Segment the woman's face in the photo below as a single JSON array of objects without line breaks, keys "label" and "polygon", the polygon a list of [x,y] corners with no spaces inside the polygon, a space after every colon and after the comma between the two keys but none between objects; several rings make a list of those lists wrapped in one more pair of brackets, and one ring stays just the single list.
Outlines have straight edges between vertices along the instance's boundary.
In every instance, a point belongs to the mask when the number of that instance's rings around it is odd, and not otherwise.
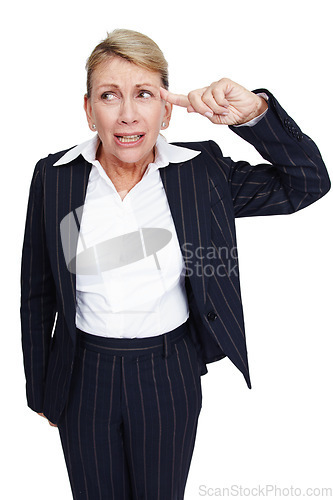
[{"label": "woman's face", "polygon": [[[97,130],[101,143],[99,154],[99,158],[117,166],[143,166],[154,160],[154,153],[153,149],[163,122],[168,126],[171,115],[172,105],[162,100],[160,94],[161,78],[159,73],[150,71],[133,64],[119,57],[111,57],[96,67],[92,75],[92,86],[90,99],[85,96],[85,109],[89,125],[92,130]],[[96,128],[91,127],[95,124]]]}]

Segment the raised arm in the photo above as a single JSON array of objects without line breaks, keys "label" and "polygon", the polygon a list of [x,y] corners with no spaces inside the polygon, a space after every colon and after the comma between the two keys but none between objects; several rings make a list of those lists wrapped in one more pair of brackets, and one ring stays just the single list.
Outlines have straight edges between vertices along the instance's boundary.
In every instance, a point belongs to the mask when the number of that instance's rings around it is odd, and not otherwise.
[{"label": "raised arm", "polygon": [[[161,97],[176,105],[186,108],[188,112],[196,112],[206,117],[214,124],[229,125],[232,131],[254,146],[264,159],[270,162],[252,166],[246,161],[233,162],[231,158],[224,157],[216,144],[211,142],[212,155],[220,169],[221,173],[229,183],[236,217],[293,213],[311,204],[323,196],[330,188],[330,181],[326,168],[316,145],[310,138],[306,136],[269,91],[262,89],[252,92],[228,79],[222,79],[207,87],[190,92],[187,96],[168,92],[161,88]],[[268,97],[268,102],[257,94],[265,93]]]}]

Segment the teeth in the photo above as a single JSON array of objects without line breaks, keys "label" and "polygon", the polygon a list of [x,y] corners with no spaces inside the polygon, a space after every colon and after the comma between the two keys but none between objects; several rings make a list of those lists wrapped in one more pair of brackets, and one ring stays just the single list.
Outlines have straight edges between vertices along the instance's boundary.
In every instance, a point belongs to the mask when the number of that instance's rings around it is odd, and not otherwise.
[{"label": "teeth", "polygon": [[125,143],[134,142],[139,140],[142,136],[140,135],[135,135],[131,136],[117,136],[119,141]]}]

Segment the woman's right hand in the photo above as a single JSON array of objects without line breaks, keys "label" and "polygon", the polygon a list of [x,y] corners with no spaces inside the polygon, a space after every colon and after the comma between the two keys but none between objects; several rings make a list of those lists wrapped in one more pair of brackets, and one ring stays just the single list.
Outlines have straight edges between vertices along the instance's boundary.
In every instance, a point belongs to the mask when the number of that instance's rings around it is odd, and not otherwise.
[{"label": "woman's right hand", "polygon": [[[58,427],[56,426],[58,425],[54,424],[48,420],[50,426],[54,427]],[[45,418],[46,419],[47,419],[43,413],[39,413],[37,414]]]},{"label": "woman's right hand", "polygon": [[268,107],[266,100],[235,82],[227,78],[223,78],[204,88],[191,91],[188,95],[174,94],[161,87],[160,92],[162,100],[181,107],[187,108],[188,113],[195,112],[207,117],[213,124],[232,125],[239,125],[244,124],[261,115]]}]

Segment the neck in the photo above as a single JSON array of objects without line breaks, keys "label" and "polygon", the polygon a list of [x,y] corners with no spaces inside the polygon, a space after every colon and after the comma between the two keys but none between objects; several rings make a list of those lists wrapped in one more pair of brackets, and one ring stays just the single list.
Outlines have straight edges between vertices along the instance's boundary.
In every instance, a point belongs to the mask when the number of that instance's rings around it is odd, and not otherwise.
[{"label": "neck", "polygon": [[155,147],[146,158],[134,163],[128,163],[122,162],[116,158],[107,156],[100,144],[96,153],[96,159],[98,160],[108,176],[112,181],[118,192],[126,193],[136,185],[142,178],[149,164],[153,162],[155,158]]}]

